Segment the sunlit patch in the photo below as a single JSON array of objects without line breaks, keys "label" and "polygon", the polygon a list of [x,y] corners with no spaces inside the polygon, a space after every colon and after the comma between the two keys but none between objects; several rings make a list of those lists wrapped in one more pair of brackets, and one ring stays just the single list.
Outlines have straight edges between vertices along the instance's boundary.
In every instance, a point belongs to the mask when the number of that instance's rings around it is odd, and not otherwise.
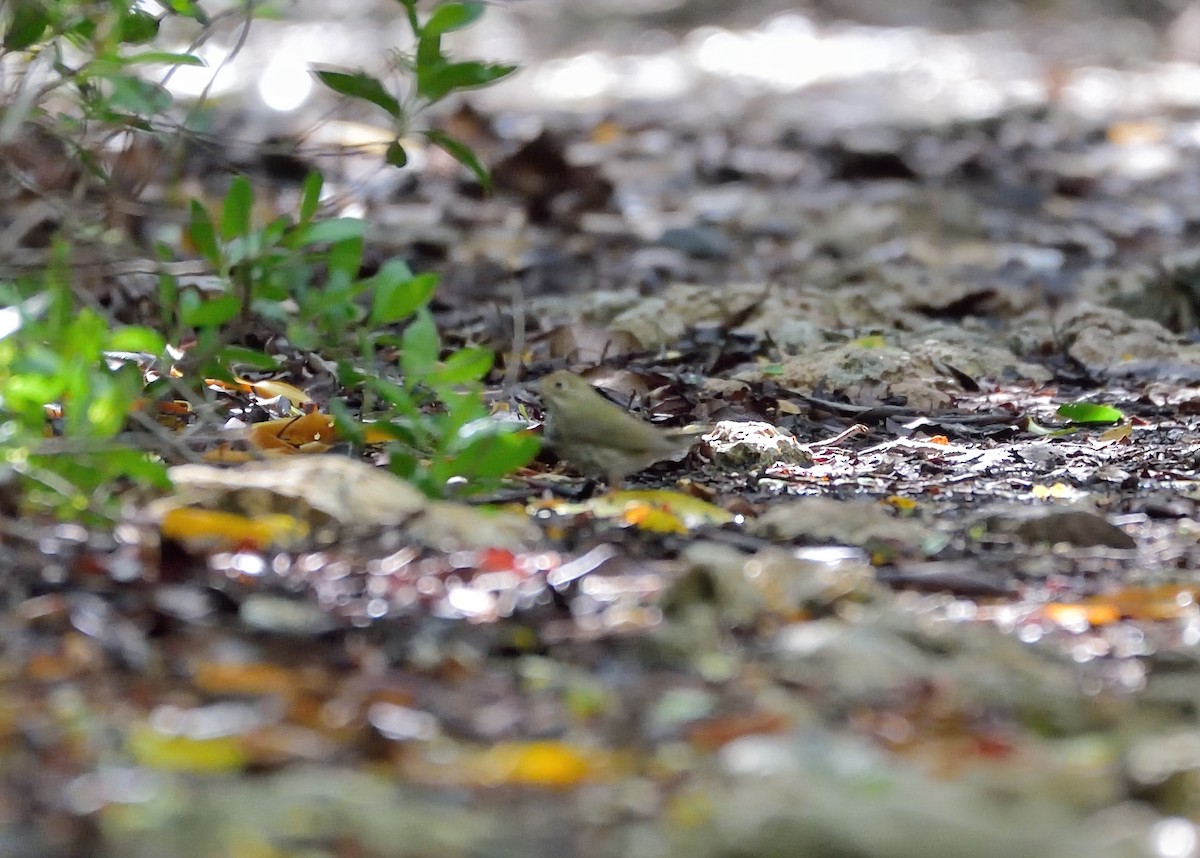
[{"label": "sunlit patch", "polygon": [[130,766],[126,767],[107,767],[75,778],[64,790],[65,805],[75,813],[86,814],[97,812],[109,804],[136,804],[150,801],[160,794],[162,787],[159,775],[144,768]]},{"label": "sunlit patch", "polygon": [[1004,108],[1006,99],[1000,89],[991,82],[980,79],[972,79],[961,82],[956,93],[955,100],[961,115],[971,118],[983,118],[998,113]]},{"label": "sunlit patch", "polygon": [[1178,63],[1161,66],[1157,69],[1155,75],[1160,96],[1166,102],[1182,106],[1193,106],[1200,103],[1200,65],[1188,63]]},{"label": "sunlit patch", "polygon": [[297,54],[281,54],[274,56],[258,79],[258,90],[260,98],[267,107],[280,112],[292,111],[303,105],[313,90],[313,82],[305,64]]},{"label": "sunlit patch", "polygon": [[1097,68],[1087,68],[1077,71],[1062,92],[1063,101],[1073,109],[1088,115],[1098,115],[1110,112],[1119,107],[1122,99],[1123,82],[1120,74],[1116,70]]},{"label": "sunlit patch", "polygon": [[1150,180],[1164,176],[1180,167],[1180,159],[1177,151],[1173,146],[1144,144],[1124,147],[1113,161],[1114,172],[1136,180]]},{"label": "sunlit patch", "polygon": [[1150,841],[1153,854],[1162,858],[1189,858],[1196,855],[1198,846],[1196,828],[1190,820],[1179,817],[1171,817],[1155,823],[1150,831]]},{"label": "sunlit patch", "polygon": [[440,727],[436,718],[430,713],[387,702],[377,702],[368,709],[367,719],[384,737],[393,741],[426,741],[436,738],[440,732]]},{"label": "sunlit patch", "polygon": [[549,62],[536,73],[533,85],[536,91],[545,98],[563,100],[582,100],[597,97],[609,91],[616,80],[616,72],[612,58],[602,53],[586,53],[578,56]]},{"label": "sunlit patch", "polygon": [[683,96],[692,82],[692,75],[687,67],[678,56],[654,55],[656,56],[631,57],[624,71],[625,80],[623,86],[627,96],[635,99],[664,100]]},{"label": "sunlit patch", "polygon": [[231,74],[222,66],[229,58],[230,52],[225,47],[209,42],[191,53],[203,61],[204,66],[181,66],[174,68],[166,85],[174,95],[186,98],[197,98],[207,93],[209,97],[226,94],[239,90],[242,84],[237,75]]},{"label": "sunlit patch", "polygon": [[909,66],[917,60],[919,52],[913,31],[854,27],[839,32],[819,33],[809,20],[799,15],[791,14],[777,17],[759,31],[739,32],[710,28],[696,31],[689,40],[694,60],[699,68],[715,76],[740,77],[761,82],[779,90],[792,90],[820,80],[848,78]]}]

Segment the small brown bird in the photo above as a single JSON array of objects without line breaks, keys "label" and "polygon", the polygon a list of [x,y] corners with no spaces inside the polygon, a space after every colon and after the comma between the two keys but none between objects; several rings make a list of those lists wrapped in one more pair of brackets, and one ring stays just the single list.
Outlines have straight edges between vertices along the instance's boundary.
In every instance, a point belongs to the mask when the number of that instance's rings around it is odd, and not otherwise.
[{"label": "small brown bird", "polygon": [[546,376],[538,382],[538,391],[546,410],[545,437],[558,456],[589,476],[603,476],[611,489],[617,487],[626,477],[662,460],[679,458],[689,450],[692,443],[704,430],[663,430],[641,421],[601,395],[583,377],[561,369]]}]

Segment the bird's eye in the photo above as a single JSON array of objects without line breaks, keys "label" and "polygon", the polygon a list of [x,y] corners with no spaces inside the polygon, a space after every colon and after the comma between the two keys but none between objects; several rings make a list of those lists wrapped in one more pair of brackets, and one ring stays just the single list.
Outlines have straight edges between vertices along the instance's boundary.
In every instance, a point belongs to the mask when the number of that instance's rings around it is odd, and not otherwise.
[{"label": "bird's eye", "polygon": [[561,380],[554,382],[554,387],[558,390],[566,390],[566,383]]}]

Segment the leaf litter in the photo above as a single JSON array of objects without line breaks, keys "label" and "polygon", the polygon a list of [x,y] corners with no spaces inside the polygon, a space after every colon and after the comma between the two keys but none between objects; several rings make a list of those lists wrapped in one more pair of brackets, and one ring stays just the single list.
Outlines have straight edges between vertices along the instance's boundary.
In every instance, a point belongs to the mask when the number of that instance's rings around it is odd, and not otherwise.
[{"label": "leaf litter", "polygon": [[[658,854],[1183,855],[1196,818],[1197,599],[1194,266],[1186,246],[1195,214],[1190,110],[1161,104],[1136,123],[1085,115],[1058,101],[945,122],[802,123],[807,97],[737,98],[718,86],[710,115],[617,104],[605,115],[548,116],[523,140],[481,126],[496,148],[496,197],[484,198],[433,161],[398,203],[367,193],[363,205],[380,213],[374,251],[443,275],[439,312],[447,335],[510,349],[517,316],[532,332],[520,357],[528,382],[569,365],[670,425],[711,420],[727,433],[632,478],[622,493],[554,497],[581,486],[543,460],[484,507],[457,501],[431,502],[377,469],[344,457],[316,370],[282,346],[290,373],[237,380],[214,413],[178,416],[205,457],[234,435],[252,450],[230,467],[177,464],[174,495],[142,504],[112,532],[5,518],[1,795],[12,854],[77,855],[99,841],[108,854]],[[1116,407],[1128,422],[1119,436],[1085,424],[1065,436],[1030,433],[1030,424],[1063,429],[1062,404]],[[98,284],[118,317],[136,316],[146,299],[131,278]],[[520,392],[504,404],[538,418],[537,398]]]}]

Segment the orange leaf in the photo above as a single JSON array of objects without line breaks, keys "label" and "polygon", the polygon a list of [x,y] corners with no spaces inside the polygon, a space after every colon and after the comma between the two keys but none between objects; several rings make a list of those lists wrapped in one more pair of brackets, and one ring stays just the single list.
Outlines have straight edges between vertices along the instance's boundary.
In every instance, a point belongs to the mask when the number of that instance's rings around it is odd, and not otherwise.
[{"label": "orange leaf", "polygon": [[1110,624],[1120,620],[1121,614],[1117,608],[1110,604],[1080,603],[1047,603],[1041,611],[1045,617],[1061,626],[1074,627],[1084,624],[1088,626],[1097,626]]},{"label": "orange leaf", "polygon": [[265,399],[272,399],[282,396],[294,405],[301,405],[313,402],[311,397],[295,386],[285,382],[274,380],[267,380],[258,382],[249,383],[250,389],[257,395]]},{"label": "orange leaf", "polygon": [[230,383],[220,379],[212,378],[204,378],[204,384],[210,388],[230,393],[241,392],[249,392],[248,385],[244,382]]},{"label": "orange leaf", "polygon": [[791,723],[786,717],[778,713],[758,711],[719,718],[706,719],[695,724],[688,730],[688,738],[693,745],[703,751],[715,751],[728,743],[744,736],[758,734],[777,734],[785,732]]},{"label": "orange leaf", "polygon": [[221,445],[202,454],[203,461],[215,464],[237,464],[251,461],[255,458],[245,451],[236,449],[229,445]]},{"label": "orange leaf", "polygon": [[193,683],[200,691],[216,695],[286,695],[297,686],[296,678],[285,668],[270,663],[248,663],[204,661],[196,665],[193,675]]},{"label": "orange leaf", "polygon": [[[293,418],[283,418],[256,423],[248,429],[249,440],[260,449],[290,452],[322,452],[332,446],[337,438],[335,423],[331,416],[317,412],[313,412]],[[310,445],[318,445],[319,449],[314,449]]]}]

